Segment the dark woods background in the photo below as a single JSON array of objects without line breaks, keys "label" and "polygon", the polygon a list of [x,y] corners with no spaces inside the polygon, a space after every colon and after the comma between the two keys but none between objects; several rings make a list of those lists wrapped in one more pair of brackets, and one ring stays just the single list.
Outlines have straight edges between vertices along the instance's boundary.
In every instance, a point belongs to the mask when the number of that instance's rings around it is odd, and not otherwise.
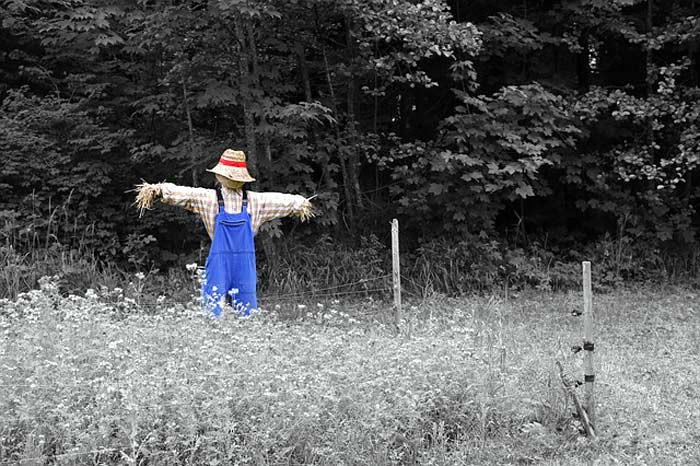
[{"label": "dark woods background", "polygon": [[1,298],[32,286],[41,274],[58,273],[67,287],[82,288],[128,271],[184,270],[183,264],[205,258],[208,239],[196,216],[162,205],[139,220],[129,189],[141,179],[211,187],[213,179],[206,171],[226,147],[245,149],[257,182],[250,189],[317,195],[318,218],[309,226],[287,220],[271,225],[257,237],[263,289],[274,292],[337,284],[387,272],[390,219],[400,218],[406,285],[419,292],[458,292],[504,285],[550,288],[579,286],[579,260],[593,260],[598,284],[612,286],[629,279],[697,279],[699,166],[700,156],[700,24],[697,0],[582,0],[578,1],[410,0],[188,0],[3,0],[0,30],[0,220]]}]

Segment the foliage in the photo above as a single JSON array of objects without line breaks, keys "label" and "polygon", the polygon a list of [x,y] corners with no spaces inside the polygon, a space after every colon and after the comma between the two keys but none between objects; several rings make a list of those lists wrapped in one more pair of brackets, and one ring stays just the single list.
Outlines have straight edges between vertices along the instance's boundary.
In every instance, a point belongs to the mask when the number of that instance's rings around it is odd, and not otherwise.
[{"label": "foliage", "polygon": [[[598,167],[576,181],[589,181],[591,198],[578,200],[578,205],[583,210],[590,208],[613,212],[617,217],[619,225],[632,235],[651,244],[676,240],[691,244],[695,241],[694,228],[696,190],[692,185],[692,180],[698,169],[700,142],[697,123],[700,112],[700,93],[698,89],[683,89],[675,86],[675,80],[688,63],[661,68],[657,91],[647,98],[636,97],[621,90],[608,91],[593,88],[577,105],[577,109],[587,122],[611,121],[623,128],[626,138],[611,141],[588,158],[587,163]],[[579,173],[581,164],[572,164],[571,174]],[[634,134],[645,135],[637,138],[628,137]],[[604,198],[613,198],[613,202],[604,202]]]},{"label": "foliage", "polygon": [[431,87],[440,85],[422,68],[421,64],[435,57],[444,57],[456,61],[453,65],[463,73],[460,78],[469,81],[474,81],[476,77],[468,57],[476,54],[480,46],[480,33],[472,23],[455,23],[447,4],[439,0],[427,0],[420,2],[389,0],[375,1],[353,0],[346,3],[353,21],[359,22],[359,30],[353,33],[357,35],[357,47],[361,55],[367,55],[367,61],[363,66],[374,73],[375,88],[363,87],[373,95],[384,95],[387,86],[394,83]]},{"label": "foliage", "polygon": [[456,108],[456,114],[443,120],[440,138],[433,144],[408,143],[401,145],[392,158],[397,161],[392,168],[392,177],[413,188],[405,191],[399,201],[402,206],[443,219],[441,227],[448,231],[468,231],[475,223],[480,230],[490,233],[494,230],[498,207],[516,199],[550,193],[541,180],[540,169],[546,165],[559,165],[563,152],[573,148],[575,137],[580,133],[563,99],[535,85],[505,88],[492,97],[483,96],[471,97],[465,93],[457,92],[462,104]]},{"label": "foliage", "polygon": [[[572,250],[592,252],[592,246],[611,238],[628,238],[636,254],[651,250],[660,259],[647,262],[664,273],[670,260],[690,271],[697,246],[700,73],[699,20],[691,0],[670,2],[589,0],[509,3],[430,0],[255,1],[137,2],[5,0],[0,28],[0,149],[3,154],[0,193],[3,238],[22,254],[52,242],[133,268],[180,266],[203,251],[204,231],[185,213],[160,208],[139,222],[130,207],[132,186],[140,179],[206,186],[213,182],[205,171],[225,147],[245,149],[258,182],[254,189],[316,194],[317,220],[296,237],[310,247],[324,234],[354,250],[365,236],[386,236],[386,218],[400,216],[408,247],[446,238],[462,246],[478,235],[482,244],[497,243],[526,269],[541,243],[559,255],[546,263],[569,263]],[[264,247],[274,265],[289,246],[278,237],[292,228],[288,222],[262,231],[275,236],[280,248]],[[57,205],[73,210],[56,223]],[[633,277],[616,267],[615,277]]]}]

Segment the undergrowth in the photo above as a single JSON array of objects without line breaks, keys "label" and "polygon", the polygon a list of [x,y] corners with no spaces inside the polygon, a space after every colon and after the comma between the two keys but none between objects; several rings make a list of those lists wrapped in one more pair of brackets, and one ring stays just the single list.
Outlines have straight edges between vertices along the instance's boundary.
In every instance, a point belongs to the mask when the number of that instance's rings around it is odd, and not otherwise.
[{"label": "undergrowth", "polygon": [[[628,251],[624,265],[611,257],[611,244],[604,241],[587,252],[550,251],[535,243],[529,248],[505,248],[496,241],[476,243],[465,241],[452,243],[437,239],[410,251],[401,251],[402,288],[408,295],[426,298],[436,294],[454,296],[472,293],[501,294],[528,289],[543,291],[562,291],[580,288],[580,260],[593,261],[596,291],[609,291],[635,283],[684,283],[696,286],[698,282],[696,275],[682,271],[696,266],[683,263],[676,267],[671,256],[667,267],[661,258],[647,257],[641,252]],[[190,260],[183,255],[178,266],[160,270],[139,246],[146,247],[143,239],[133,242],[130,255],[140,260],[137,265],[131,260],[117,262],[103,259],[92,250],[52,243],[47,247],[20,249],[11,244],[0,245],[0,297],[15,299],[19,293],[35,288],[41,276],[58,276],[62,294],[78,294],[91,287],[101,287],[129,289],[134,286],[134,273],[138,272],[149,277],[140,291],[147,300],[153,300],[164,291],[172,301],[186,301],[192,290],[192,274],[183,267],[186,260]],[[391,289],[391,250],[375,236],[368,236],[354,249],[323,236],[312,246],[284,240],[276,247],[274,261],[266,257],[262,248],[258,254],[258,288],[260,296],[272,299],[316,295],[388,296]]]},{"label": "undergrowth", "polygon": [[[608,291],[633,282],[681,282],[697,284],[700,268],[697,251],[663,251],[638,244],[623,235],[619,238],[604,236],[596,242],[566,249],[535,240],[526,244],[510,243],[485,236],[474,235],[461,239],[440,238],[402,246],[401,254],[402,288],[409,294],[425,297],[437,294],[456,296],[476,292],[484,294],[522,290],[557,291],[576,289],[580,286],[580,261],[587,260],[593,263],[597,291]],[[163,289],[174,301],[186,300],[190,291],[191,275],[183,266],[195,260],[203,267],[206,251],[177,254],[163,250],[153,236],[134,232],[120,240],[111,236],[107,245],[101,240],[101,231],[92,226],[80,229],[76,218],[78,212],[70,209],[68,200],[64,205],[49,206],[46,215],[35,214],[24,224],[15,216],[0,212],[0,297],[15,299],[21,292],[36,288],[41,276],[58,276],[62,294],[79,293],[90,287],[127,288],[134,286],[132,278],[135,271],[150,277],[140,291],[154,299]],[[355,244],[321,235],[301,242],[293,237],[276,238],[272,247],[258,244],[258,274],[260,295],[272,297],[318,294],[325,295],[350,293],[354,296],[383,295],[391,288],[391,250],[387,240],[373,235],[364,236]]]}]

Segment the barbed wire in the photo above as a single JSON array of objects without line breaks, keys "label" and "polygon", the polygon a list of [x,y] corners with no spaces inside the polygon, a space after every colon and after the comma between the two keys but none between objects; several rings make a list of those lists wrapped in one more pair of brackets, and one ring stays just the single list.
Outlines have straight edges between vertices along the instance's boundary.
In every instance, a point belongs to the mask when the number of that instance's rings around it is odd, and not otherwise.
[{"label": "barbed wire", "polygon": [[[297,299],[309,297],[331,297],[337,295],[366,294],[371,292],[392,290],[390,287],[366,289],[362,290],[343,290],[341,289],[388,278],[393,275],[387,274],[381,276],[361,279],[354,282],[347,283],[319,289],[269,295],[261,295],[260,301],[271,300],[275,300],[281,298],[297,298]],[[134,300],[134,305],[147,307],[150,306],[159,306],[180,304],[185,305],[190,304],[197,305],[197,298],[184,301],[142,301]],[[104,304],[115,306],[122,303],[106,303]],[[329,292],[333,290],[342,290],[343,291]]]},{"label": "barbed wire", "polygon": [[[392,277],[392,273],[379,276],[361,279],[353,282],[336,285],[329,287],[317,289],[267,295],[261,295],[260,301],[270,301],[277,300],[281,298],[294,298],[299,299],[321,297],[345,296],[356,294],[358,295],[381,291],[390,291],[394,288],[390,285],[386,287],[360,290],[342,290],[344,288],[385,279]],[[170,300],[142,301],[137,298],[128,297],[128,301],[115,302],[101,301],[102,304],[115,307],[126,305],[132,305],[138,307],[154,307],[174,305],[186,305],[199,306],[198,300],[201,298],[196,297],[186,300]],[[404,290],[403,291],[409,294],[417,294]],[[413,281],[403,276],[401,276],[408,281]]]},{"label": "barbed wire", "polygon": [[[389,291],[392,289],[387,287],[380,288],[374,288],[363,290],[356,290],[340,291],[331,293],[327,293],[311,294],[304,297],[313,298],[318,298],[340,296],[346,296],[356,294],[365,294],[374,292],[385,291]],[[289,298],[299,299],[299,296],[289,296]],[[284,297],[284,295],[275,297],[277,299]],[[263,298],[268,299],[273,300],[270,298]]]},{"label": "barbed wire", "polygon": [[[361,279],[353,282],[337,285],[331,287],[323,288],[315,290],[310,290],[297,292],[285,293],[274,295],[263,296],[265,299],[269,299],[279,297],[284,297],[308,294],[316,294],[319,292],[332,290],[339,289],[360,284],[384,279],[388,278],[392,276],[391,274],[387,274],[381,276]],[[354,292],[360,293],[364,293],[370,290],[355,290]]]}]

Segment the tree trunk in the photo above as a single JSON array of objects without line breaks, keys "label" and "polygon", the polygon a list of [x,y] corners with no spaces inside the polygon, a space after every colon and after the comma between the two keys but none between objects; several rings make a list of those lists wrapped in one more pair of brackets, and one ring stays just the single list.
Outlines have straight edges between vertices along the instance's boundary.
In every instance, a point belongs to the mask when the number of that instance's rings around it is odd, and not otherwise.
[{"label": "tree trunk", "polygon": [[[259,163],[255,116],[253,112],[254,103],[253,98],[253,91],[261,87],[256,42],[252,25],[249,21],[245,22],[245,31],[242,26],[242,22],[240,20],[235,23],[237,40],[241,46],[241,55],[239,59],[239,70],[241,74],[240,87],[243,105],[248,164],[255,172],[254,176],[257,180],[256,185],[264,187],[265,179],[262,173],[258,172]],[[270,272],[270,281],[275,282],[274,277],[279,269],[279,259],[276,248],[269,234],[261,234],[260,239]],[[271,160],[271,151],[269,141],[264,139],[263,144],[267,158]]]},{"label": "tree trunk", "polygon": [[188,144],[190,153],[191,163],[192,185],[196,187],[198,184],[198,180],[196,168],[196,163],[198,158],[196,153],[193,132],[193,127],[188,99],[188,94],[186,82],[186,78],[184,76],[182,82],[183,98],[188,128],[188,134],[189,140]]},{"label": "tree trunk", "polygon": [[[257,51],[257,45],[255,37],[255,32],[250,21],[246,22],[246,30],[249,47],[252,68],[251,73],[251,79],[254,89],[263,89]],[[257,134],[255,139],[262,139],[262,153],[257,154],[258,168],[260,171],[259,175],[261,176],[259,186],[265,186],[264,169],[272,166],[272,156],[271,145],[269,135],[265,134]],[[266,115],[261,115],[261,124],[266,126]]]},{"label": "tree trunk", "polygon": [[[700,85],[700,70],[698,66],[698,45],[692,41],[689,41],[689,53],[690,63],[691,82],[696,85]],[[696,11],[696,1],[692,0],[691,5],[691,11]]]},{"label": "tree trunk", "polygon": [[354,49],[352,35],[352,25],[349,16],[346,20],[346,46],[348,55],[351,59],[350,73],[347,90],[348,129],[350,148],[348,162],[348,172],[355,204],[360,210],[364,208],[359,180],[360,161],[358,143],[358,132],[356,124],[355,111],[355,102],[357,91],[357,82],[352,65],[354,60]]},{"label": "tree trunk", "polygon": [[257,144],[255,130],[255,119],[252,109],[253,105],[252,98],[252,78],[250,70],[250,49],[247,43],[240,18],[235,18],[234,23],[235,32],[239,48],[238,66],[239,74],[239,89],[243,111],[246,145],[247,164],[254,177],[258,177],[257,168]]},{"label": "tree trunk", "polygon": [[348,173],[352,191],[354,203],[360,210],[364,208],[359,181],[360,159],[358,151],[358,132],[355,119],[355,109],[354,105],[356,86],[355,76],[351,75],[348,85],[348,137],[350,146],[348,154]]},{"label": "tree trunk", "polygon": [[584,93],[589,91],[590,83],[590,67],[589,44],[589,32],[586,28],[579,37],[579,46],[581,47],[581,51],[577,56],[577,70],[579,90]]},{"label": "tree trunk", "polygon": [[299,69],[302,81],[302,85],[304,90],[305,100],[307,102],[313,102],[309,74],[307,62],[305,56],[305,50],[303,45],[299,40],[295,44],[295,50],[297,57]]},{"label": "tree trunk", "polygon": [[[349,178],[345,157],[340,154],[340,150],[338,150],[338,157],[342,175],[344,192],[346,203],[346,210],[351,221],[353,224],[354,216],[354,212],[350,187],[351,185]],[[325,47],[321,47],[324,62],[326,79],[331,97],[331,108],[337,120],[339,115],[334,88],[330,73]],[[341,136],[338,124],[335,124],[335,133],[336,143],[340,145]]]},{"label": "tree trunk", "polygon": [[[646,73],[646,94],[647,98],[651,96],[653,92],[653,80],[654,76],[653,61],[653,53],[649,42],[647,40],[646,45],[645,63]],[[653,0],[647,0],[646,27],[649,38],[651,38],[653,23]]]},{"label": "tree trunk", "polygon": [[[307,61],[306,61],[304,45],[299,40],[295,44],[295,52],[297,57],[300,75],[302,81],[302,85],[306,102],[312,102],[313,98]],[[323,163],[322,171],[316,186],[316,193],[320,190],[326,180],[326,178],[328,171],[328,163]],[[318,130],[313,124],[310,129],[309,138],[310,144],[314,147],[316,147],[320,138]]]},{"label": "tree trunk", "polygon": [[[646,73],[646,97],[650,98],[653,93],[654,76],[653,55],[650,43],[647,40],[646,45],[645,63]],[[647,139],[648,149],[651,156],[651,160],[655,161],[654,150],[654,135],[653,130],[652,117],[648,115],[647,134]],[[653,24],[653,0],[647,0],[646,26],[648,38],[651,39]]]}]

